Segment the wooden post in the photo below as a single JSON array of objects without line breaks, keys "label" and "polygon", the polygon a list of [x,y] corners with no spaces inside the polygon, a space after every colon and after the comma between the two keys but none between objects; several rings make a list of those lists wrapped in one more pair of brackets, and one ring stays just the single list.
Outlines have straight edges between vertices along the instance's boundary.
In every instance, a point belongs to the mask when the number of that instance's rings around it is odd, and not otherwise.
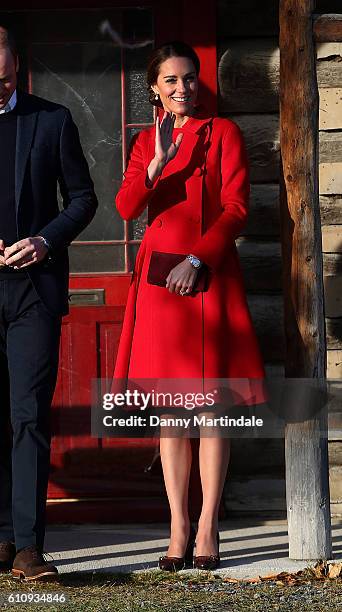
[{"label": "wooden post", "polygon": [[[280,107],[282,172],[280,201],[283,266],[284,316],[285,326],[286,350],[285,375],[292,378],[316,378],[324,380],[326,373],[326,350],[324,316],[321,229],[319,209],[318,170],[318,94],[312,16],[316,0],[280,0]],[[289,542],[289,557],[295,559],[326,559],[332,556],[328,467],[327,414],[321,409],[313,418],[304,417],[300,419],[301,406],[298,401],[298,414],[287,422],[285,432],[286,487]]]}]

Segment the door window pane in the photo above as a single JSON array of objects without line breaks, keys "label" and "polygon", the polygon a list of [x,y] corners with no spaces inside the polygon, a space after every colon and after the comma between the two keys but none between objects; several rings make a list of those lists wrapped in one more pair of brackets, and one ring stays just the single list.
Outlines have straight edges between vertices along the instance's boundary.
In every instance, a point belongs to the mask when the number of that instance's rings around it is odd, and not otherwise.
[{"label": "door window pane", "polygon": [[130,255],[137,247],[129,241],[141,240],[146,226],[147,213],[143,214],[141,218],[128,224],[122,220],[115,208],[114,201],[122,179],[131,130],[137,131],[153,123],[153,107],[149,104],[145,81],[147,58],[153,46],[153,16],[151,8],[130,8],[106,9],[18,11],[6,11],[6,21],[12,18],[14,31],[19,35],[19,46],[22,51],[21,65],[22,69],[21,82],[33,93],[66,106],[70,109],[79,131],[83,149],[89,165],[99,202],[97,214],[91,223],[78,237],[70,251],[71,272],[79,273],[131,271],[133,263]]}]

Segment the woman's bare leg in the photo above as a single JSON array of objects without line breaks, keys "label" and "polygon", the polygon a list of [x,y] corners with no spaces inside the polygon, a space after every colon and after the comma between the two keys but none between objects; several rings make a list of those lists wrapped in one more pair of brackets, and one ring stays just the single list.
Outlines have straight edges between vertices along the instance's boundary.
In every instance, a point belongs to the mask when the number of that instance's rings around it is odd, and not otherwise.
[{"label": "woman's bare leg", "polygon": [[161,460],[166,490],[170,507],[171,515],[171,531],[170,544],[167,553],[168,556],[182,557],[184,555],[189,535],[190,525],[188,510],[188,495],[191,464],[191,448],[190,439],[181,437],[164,437],[165,433],[160,438],[160,448]]},{"label": "woman's bare leg", "polygon": [[217,555],[216,537],[218,526],[218,511],[229,462],[230,454],[230,440],[222,437],[201,437],[200,441],[199,456],[199,463],[203,497],[202,511],[199,520],[196,541],[196,556]]}]

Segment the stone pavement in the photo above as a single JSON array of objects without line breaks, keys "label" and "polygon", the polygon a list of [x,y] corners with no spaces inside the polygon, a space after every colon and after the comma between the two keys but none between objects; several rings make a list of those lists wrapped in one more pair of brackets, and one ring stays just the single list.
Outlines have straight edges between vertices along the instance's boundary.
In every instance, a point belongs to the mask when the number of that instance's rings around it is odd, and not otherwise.
[{"label": "stone pavement", "polygon": [[[155,569],[159,555],[165,554],[168,542],[168,526],[159,524],[154,527],[149,525],[114,525],[88,525],[48,526],[45,548],[53,557],[61,573],[76,571],[127,572]],[[221,545],[220,550],[222,562],[218,573],[235,578],[244,578],[284,571],[297,571],[309,565],[314,565],[315,561],[297,561],[288,559],[288,544],[287,525],[285,520],[252,521],[248,519],[241,521],[231,519],[220,522],[220,531]],[[342,519],[335,519],[332,526],[333,540],[333,560],[342,559]]]}]

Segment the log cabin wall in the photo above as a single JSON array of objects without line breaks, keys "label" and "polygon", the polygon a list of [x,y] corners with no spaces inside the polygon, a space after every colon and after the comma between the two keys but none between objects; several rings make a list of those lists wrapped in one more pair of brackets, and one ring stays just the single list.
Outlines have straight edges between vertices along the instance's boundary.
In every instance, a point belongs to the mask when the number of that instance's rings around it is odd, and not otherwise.
[{"label": "log cabin wall", "polygon": [[[281,275],[282,269],[279,218],[279,166],[280,156],[279,133],[279,45],[278,0],[265,0],[261,3],[253,0],[218,0],[217,39],[218,50],[219,114],[234,120],[243,131],[250,161],[251,195],[249,222],[237,243],[243,269],[248,301],[261,346],[268,376],[284,376],[283,301]],[[340,273],[342,269],[342,128],[341,119],[342,55],[341,44],[318,50],[317,74],[320,93],[320,183],[327,325],[328,355],[328,377],[342,378],[342,286]],[[264,515],[284,516],[286,512],[284,469],[284,439],[243,440],[232,440],[232,457],[225,490],[225,503],[229,515],[253,512]],[[342,487],[339,483],[342,471],[342,441],[332,438],[329,442],[331,497],[332,515],[342,513]],[[341,0],[317,0],[316,13],[341,13]]]},{"label": "log cabin wall", "polygon": [[[342,214],[342,43],[332,42],[316,43],[317,73],[319,97],[319,183],[323,260],[325,310],[327,348],[327,379],[342,379]],[[329,434],[329,446],[331,511],[333,515],[342,515],[342,434],[332,430]],[[331,403],[330,420],[341,423],[341,398]],[[324,13],[342,13],[342,6],[341,2],[326,2]]]}]

